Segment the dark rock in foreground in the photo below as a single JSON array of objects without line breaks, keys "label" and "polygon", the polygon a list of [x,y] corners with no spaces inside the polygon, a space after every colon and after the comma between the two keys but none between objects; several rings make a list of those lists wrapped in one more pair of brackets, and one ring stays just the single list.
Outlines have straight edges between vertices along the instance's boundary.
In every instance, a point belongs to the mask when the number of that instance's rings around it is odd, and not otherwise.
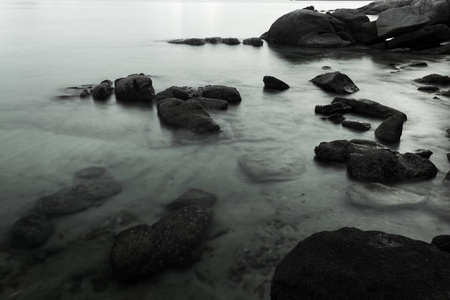
[{"label": "dark rock in foreground", "polygon": [[440,235],[435,237],[434,237],[431,242],[431,244],[435,246],[440,250],[445,252],[450,253],[450,235]]},{"label": "dark rock in foreground", "polygon": [[394,114],[381,123],[375,131],[375,136],[382,141],[389,143],[393,143],[399,141],[402,134],[403,126],[405,119],[403,115],[399,114]]},{"label": "dark rock in foreground", "polygon": [[315,113],[327,115],[329,115],[337,113],[346,113],[351,111],[352,107],[343,103],[338,102],[336,103],[325,105],[319,105],[315,106]]},{"label": "dark rock in foreground", "polygon": [[154,89],[152,85],[152,80],[147,76],[141,73],[142,74],[136,74],[130,75],[124,78],[117,79],[115,82],[115,92],[117,100],[128,101],[150,101],[155,94]]},{"label": "dark rock in foreground", "polygon": [[290,88],[288,84],[287,84],[281,80],[272,76],[268,76],[268,75],[263,77],[263,81],[265,86],[265,88],[272,89],[281,90],[285,90]]},{"label": "dark rock in foreground", "polygon": [[363,115],[378,117],[383,118],[387,118],[394,114],[398,114],[404,116],[405,120],[407,119],[406,115],[402,112],[374,101],[366,99],[362,99],[344,98],[336,97],[331,103],[342,103],[352,107],[352,112],[357,113]]},{"label": "dark rock in foreground", "polygon": [[[94,100],[104,100],[108,98],[111,94],[113,90],[112,81],[108,80],[103,80],[99,85],[95,86],[93,90],[92,91],[92,96]],[[80,96],[81,98],[81,93]]]},{"label": "dark rock in foreground", "polygon": [[187,206],[194,205],[199,205],[203,207],[210,207],[217,201],[217,197],[213,194],[207,192],[203,190],[194,188],[187,191],[167,205],[165,207],[169,210],[177,210]]},{"label": "dark rock in foreground", "polygon": [[161,119],[170,124],[173,125],[187,128],[198,133],[216,133],[220,131],[220,126],[216,124],[205,109],[200,103],[201,102],[192,99],[184,101],[176,98],[168,98],[158,102],[157,109]]},{"label": "dark rock in foreground", "polygon": [[122,232],[117,236],[110,255],[110,262],[115,276],[119,281],[129,282],[157,274],[168,268],[178,268],[187,266],[200,258],[203,248],[203,241],[205,236],[205,232],[211,220],[211,213],[205,209],[199,206],[187,206],[163,218],[151,226],[143,224],[126,230]]},{"label": "dark rock in foreground", "polygon": [[345,120],[340,124],[345,127],[360,131],[366,131],[370,130],[371,126],[371,124],[369,123],[357,121],[351,120]]},{"label": "dark rock in foreground", "polygon": [[413,240],[403,236],[376,231],[363,231],[353,228],[343,228],[336,231],[316,233],[302,241],[278,264],[273,277],[271,288],[271,300],[302,300],[306,299],[323,300],[337,300],[360,299],[370,300],[389,299],[433,299],[440,300],[448,299],[448,294],[450,283],[450,254],[438,249],[434,246],[424,242]]},{"label": "dark rock in foreground", "polygon": [[181,44],[193,46],[198,46],[205,45],[206,43],[205,39],[197,38],[191,38],[187,39],[179,39],[168,41],[168,43],[175,44]]},{"label": "dark rock in foreground", "polygon": [[340,94],[348,94],[353,93],[360,90],[359,89],[348,76],[339,72],[333,72],[331,73],[327,73],[320,75],[316,76],[315,78],[311,79],[311,82],[325,90]]},{"label": "dark rock in foreground", "polygon": [[449,85],[450,83],[450,77],[448,76],[436,74],[431,74],[421,78],[415,79],[415,81],[421,83],[432,84]]},{"label": "dark rock in foreground", "polygon": [[209,85],[198,89],[200,92],[202,97],[216,99],[224,100],[230,103],[237,103],[241,101],[242,99],[237,89],[233,87],[224,86],[220,85]]},{"label": "dark rock in foreground", "polygon": [[243,42],[244,45],[251,45],[255,47],[259,47],[263,46],[263,42],[261,38],[257,37],[253,37],[253,38],[244,39]]},{"label": "dark rock in foreground", "polygon": [[22,218],[16,222],[13,226],[11,234],[11,246],[18,248],[24,248],[37,247],[41,245],[52,235],[54,231],[54,227],[50,221],[45,215],[41,214],[32,213]]}]

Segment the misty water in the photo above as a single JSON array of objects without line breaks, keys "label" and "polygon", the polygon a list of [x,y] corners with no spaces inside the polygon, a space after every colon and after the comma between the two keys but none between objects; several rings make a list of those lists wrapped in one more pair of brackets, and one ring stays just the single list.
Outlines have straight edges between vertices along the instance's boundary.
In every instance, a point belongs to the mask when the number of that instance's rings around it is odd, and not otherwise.
[{"label": "misty water", "polygon": [[[33,208],[39,198],[71,185],[75,171],[90,166],[104,166],[123,187],[123,191],[101,205],[75,214],[54,218],[55,232],[42,247],[29,250],[12,250],[4,243],[0,253],[0,299],[269,299],[271,275],[278,261],[301,240],[315,232],[348,226],[399,234],[429,242],[436,235],[450,233],[450,205],[446,206],[449,186],[441,181],[450,167],[447,159],[450,98],[418,91],[414,79],[433,73],[448,75],[450,60],[449,56],[425,56],[360,49],[305,49],[264,44],[260,49],[250,46],[205,45],[200,47],[168,44],[169,39],[213,36],[245,38],[262,35],[280,15],[312,4],[319,10],[360,7],[368,2],[347,1],[180,2],[97,1],[4,1],[0,3],[0,84],[2,92],[0,99],[0,236],[6,241],[13,223]],[[370,122],[373,128],[367,132],[356,132],[324,120],[314,113],[314,106],[330,103],[336,95],[322,91],[308,81],[323,72],[324,65],[348,75],[361,90],[350,97],[371,99],[405,112],[408,116],[400,143],[393,148],[403,153],[421,148],[433,150],[431,160],[440,170],[434,180],[390,184],[428,197],[431,204],[412,209],[378,210],[350,205],[345,192],[353,181],[347,177],[345,165],[320,163],[314,160],[314,147],[324,141],[359,138],[374,139],[374,130],[382,120],[353,116],[347,117]],[[153,224],[165,214],[164,206],[191,187],[217,194],[211,236],[201,260],[185,270],[172,270],[132,285],[118,284],[112,276],[109,260],[113,234],[140,223]],[[166,126],[158,117],[155,104],[122,105],[113,97],[104,102],[76,98],[62,99],[57,97],[71,92],[70,87],[110,80],[141,72],[151,76],[156,93],[174,85],[195,87],[218,84],[236,87],[244,100],[225,111],[212,111],[211,116],[223,130],[217,135],[201,135]],[[244,172],[238,162],[243,157],[262,157],[275,165],[292,167],[296,170],[289,180],[255,181]],[[292,87],[284,92],[265,92],[262,79],[266,75],[277,76]],[[393,64],[407,63],[414,60],[427,61],[428,67],[395,68]],[[109,227],[111,233],[88,239],[86,234]]]}]

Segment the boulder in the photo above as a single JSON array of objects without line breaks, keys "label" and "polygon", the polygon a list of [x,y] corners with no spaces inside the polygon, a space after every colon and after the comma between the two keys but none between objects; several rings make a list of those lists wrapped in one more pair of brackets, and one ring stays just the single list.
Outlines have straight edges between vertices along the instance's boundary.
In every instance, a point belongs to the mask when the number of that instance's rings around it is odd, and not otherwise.
[{"label": "boulder", "polygon": [[429,18],[430,20],[430,24],[445,23],[449,21],[450,17],[450,10],[449,6],[450,2],[446,0],[411,0],[411,6],[415,11],[416,13]]},{"label": "boulder", "polygon": [[184,101],[176,98],[166,98],[166,99],[159,101],[157,105],[158,113],[162,120],[163,120],[169,124],[187,128],[198,133],[218,133],[220,130],[220,126],[216,124],[205,109],[200,103],[201,102],[192,99]]},{"label": "boulder", "polygon": [[54,233],[54,227],[46,215],[33,213],[22,218],[16,222],[13,226],[11,234],[11,246],[18,248],[26,248],[37,247],[41,245]]},{"label": "boulder", "polygon": [[432,74],[413,80],[420,83],[429,84],[449,85],[450,83],[450,77],[448,76],[436,74]]},{"label": "boulder", "polygon": [[281,80],[272,76],[268,76],[268,75],[263,77],[264,87],[268,89],[283,90],[289,89],[290,87],[290,86]]},{"label": "boulder", "polygon": [[175,44],[181,44],[193,46],[198,46],[205,45],[206,43],[205,39],[197,38],[190,38],[186,39],[179,39],[168,41],[168,43]]},{"label": "boulder", "polygon": [[351,45],[353,41],[349,41],[350,37],[348,35],[342,36],[332,32],[327,32],[323,33],[317,32],[312,32],[304,35],[298,40],[297,45],[302,47],[319,48],[324,48],[345,47]]},{"label": "boulder", "polygon": [[348,76],[337,71],[337,72],[326,73],[321,75],[319,75],[314,78],[310,80],[311,82],[325,90],[340,94],[348,94],[353,93],[360,90],[359,89]]},{"label": "boulder", "polygon": [[154,89],[152,85],[152,80],[147,76],[141,73],[142,74],[133,74],[128,76],[124,78],[117,79],[115,82],[115,92],[117,100],[128,101],[147,101],[151,100],[155,93]]},{"label": "boulder", "polygon": [[401,7],[405,6],[409,6],[411,4],[412,0],[383,0],[379,1],[375,1],[368,4],[357,9],[357,11],[361,12],[367,15],[378,15],[384,11],[385,11],[389,9]]},{"label": "boulder", "polygon": [[450,29],[448,26],[441,24],[435,24],[437,25],[428,26],[412,31],[399,35],[395,37],[387,42],[387,48],[392,49],[397,48],[401,48],[424,49],[435,47],[439,46],[441,42],[442,43],[450,40]]},{"label": "boulder", "polygon": [[239,45],[241,43],[239,39],[235,38],[231,38],[232,37],[228,38],[223,38],[221,39],[221,43],[229,45]]},{"label": "boulder", "polygon": [[320,114],[329,115],[337,113],[346,113],[351,111],[351,106],[347,105],[343,103],[338,102],[336,103],[325,105],[316,105],[315,108],[315,113]]},{"label": "boulder", "polygon": [[[108,98],[111,94],[113,90],[112,81],[108,80],[104,80],[98,85],[93,88],[92,92],[92,96],[94,100],[104,100]],[[84,91],[82,93],[84,97],[88,96],[86,92],[85,94]],[[80,96],[81,98],[81,93]]]},{"label": "boulder", "polygon": [[342,126],[352,129],[360,131],[366,131],[370,130],[371,126],[371,124],[369,123],[351,120],[345,120],[341,122]]},{"label": "boulder", "polygon": [[360,299],[370,300],[387,299],[448,299],[448,294],[450,283],[450,253],[439,250],[434,246],[424,242],[415,240],[402,236],[376,231],[364,231],[354,228],[343,228],[336,231],[327,231],[316,233],[303,240],[292,250],[287,254],[277,266],[274,273],[271,286],[271,300],[302,300],[306,299],[323,300],[333,299],[337,300]]},{"label": "boulder", "polygon": [[212,217],[210,212],[206,209],[200,206],[193,205],[185,207],[164,217],[151,226],[144,224],[133,227],[119,233],[116,238],[110,254],[110,261],[115,277],[119,280],[125,282],[132,282],[150,276],[157,274],[169,268],[176,268],[185,267],[191,264],[200,258],[203,248],[203,243],[207,227],[210,223]]},{"label": "boulder", "polygon": [[450,253],[450,235],[438,235],[440,236],[436,236],[432,239],[431,244],[435,246],[440,250],[445,252]]},{"label": "boulder", "polygon": [[268,32],[263,37],[269,42],[282,44],[297,45],[300,39],[305,35],[311,33],[335,33],[335,31],[326,15],[312,10],[304,9],[298,9],[282,16],[275,21],[271,26]]},{"label": "boulder", "polygon": [[331,103],[342,103],[352,107],[352,112],[355,113],[374,117],[387,118],[395,114],[399,114],[403,116],[406,120],[408,116],[402,112],[374,101],[366,99],[360,99],[346,98],[336,97]]},{"label": "boulder", "polygon": [[154,97],[155,101],[160,101],[167,98],[177,98],[183,100],[187,100],[193,97],[198,91],[192,88],[186,87],[171,86],[171,87],[161,92],[157,93]]},{"label": "boulder", "polygon": [[248,38],[243,40],[243,44],[246,45],[250,45],[255,47],[259,47],[263,46],[263,42],[261,38],[257,37],[252,37],[254,38]]},{"label": "boulder", "polygon": [[384,142],[391,143],[398,142],[402,134],[403,124],[405,121],[404,115],[400,114],[393,114],[380,124],[375,131],[375,136],[379,139]]},{"label": "boulder", "polygon": [[366,183],[362,184],[358,183],[349,185],[346,191],[349,201],[353,205],[373,208],[379,210],[391,209],[414,208],[423,204],[427,199],[427,197],[409,192],[402,189],[392,187],[379,183]]},{"label": "boulder", "polygon": [[237,103],[241,102],[242,98],[241,98],[240,94],[236,88],[219,85],[209,85],[198,89],[200,90],[199,91],[201,96],[207,98],[219,99],[224,100],[230,103]]},{"label": "boulder", "polygon": [[352,33],[356,33],[360,32],[361,27],[363,23],[365,23],[370,22],[370,21],[366,14],[360,12],[355,9],[338,9],[331,13],[333,17],[338,19],[346,24]]},{"label": "boulder", "polygon": [[381,149],[382,150],[389,150],[389,148],[385,146],[374,141],[368,140],[354,139],[349,141],[347,140],[337,140],[329,142],[323,142],[319,144],[319,146],[315,147],[314,151],[317,157],[317,158],[328,161],[345,162],[349,159],[351,154],[357,153],[361,154]]},{"label": "boulder", "polygon": [[416,13],[415,9],[409,6],[405,6],[405,7],[389,9],[381,13],[376,21],[378,34],[378,37],[383,38],[387,38],[394,37],[400,34],[414,30],[422,27],[426,25],[430,20],[429,18]]},{"label": "boulder", "polygon": [[174,200],[170,203],[166,205],[166,208],[173,211],[178,210],[184,207],[194,205],[198,205],[204,207],[211,207],[217,200],[217,196],[200,189],[194,188],[187,191]]},{"label": "boulder", "polygon": [[435,177],[437,173],[437,167],[429,160],[412,153],[401,154],[391,150],[378,150],[360,154],[357,153],[351,154],[347,162],[347,171],[350,177],[354,179],[365,180],[371,180],[381,182],[387,182],[400,180],[423,179],[429,179]]}]

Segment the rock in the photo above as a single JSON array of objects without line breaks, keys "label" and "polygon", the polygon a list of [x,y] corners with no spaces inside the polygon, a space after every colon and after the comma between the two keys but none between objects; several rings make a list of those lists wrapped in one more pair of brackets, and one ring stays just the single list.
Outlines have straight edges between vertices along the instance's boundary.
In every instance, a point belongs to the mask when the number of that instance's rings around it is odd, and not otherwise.
[{"label": "rock", "polygon": [[198,89],[200,90],[201,97],[210,98],[224,100],[230,103],[237,103],[241,102],[242,99],[239,92],[238,92],[236,88],[219,85],[209,85]]},{"label": "rock", "polygon": [[389,117],[379,125],[375,132],[375,136],[379,139],[384,142],[391,143],[398,142],[402,134],[403,124],[405,120],[404,115],[400,114],[394,114]]},{"label": "rock", "polygon": [[141,73],[142,74],[133,74],[128,76],[124,78],[117,79],[115,82],[115,92],[117,99],[124,101],[147,101],[151,100],[155,93],[154,89],[152,85],[152,80],[147,76]]},{"label": "rock", "polygon": [[244,39],[243,42],[244,45],[251,45],[255,47],[259,47],[263,46],[263,42],[261,38],[257,37],[253,37],[253,38]]},{"label": "rock", "polygon": [[417,13],[430,19],[430,24],[445,23],[449,21],[450,17],[450,13],[449,2],[445,0],[411,0],[411,6],[415,11]]},{"label": "rock", "polygon": [[396,8],[405,6],[409,6],[411,4],[412,0],[384,0],[380,1],[375,1],[357,9],[357,11],[361,12],[367,15],[378,15],[382,12],[392,8]]},{"label": "rock", "polygon": [[144,224],[136,226],[121,232],[117,236],[110,255],[110,262],[115,276],[119,281],[129,282],[157,274],[168,268],[178,268],[187,266],[200,258],[203,247],[203,242],[206,230],[211,221],[212,216],[210,212],[200,206],[187,206],[164,217],[156,223],[151,226]]},{"label": "rock", "polygon": [[41,214],[32,213],[22,218],[16,222],[13,226],[11,234],[11,246],[18,248],[26,248],[37,247],[41,245],[53,234],[54,230],[54,226],[46,216]]},{"label": "rock", "polygon": [[430,20],[428,17],[420,15],[415,12],[415,9],[409,6],[405,6],[405,7],[389,9],[381,13],[376,21],[378,33],[378,37],[385,38],[395,37],[396,36],[403,33],[418,29],[426,25]]},{"label": "rock", "polygon": [[439,87],[435,86],[425,86],[423,87],[419,87],[418,90],[420,91],[427,92],[431,92],[431,93],[439,91]]},{"label": "rock", "polygon": [[350,203],[354,205],[368,207],[380,210],[389,209],[414,208],[424,203],[427,199],[427,197],[409,192],[402,189],[387,186],[380,183],[367,183],[363,184],[352,184],[347,188],[346,193],[349,199]]},{"label": "rock", "polygon": [[89,167],[77,171],[75,174],[75,176],[80,178],[87,179],[91,179],[103,176],[106,172],[106,169],[102,167]]},{"label": "rock", "polygon": [[297,45],[302,47],[319,48],[347,47],[353,43],[351,41],[341,38],[338,34],[331,32],[319,33],[321,32],[312,32],[304,35],[298,40]]},{"label": "rock", "polygon": [[432,74],[413,80],[420,83],[430,84],[449,85],[450,83],[450,77],[448,76],[436,74]]},{"label": "rock", "polygon": [[437,173],[437,168],[432,162],[413,153],[409,153],[401,154],[394,151],[378,150],[360,154],[351,154],[347,163],[347,171],[350,177],[354,179],[365,180],[371,180],[381,182],[388,182],[396,180],[425,179],[429,179],[435,177]]},{"label": "rock", "polygon": [[104,100],[108,98],[111,94],[113,90],[112,83],[112,81],[108,80],[103,80],[99,85],[95,86],[93,90],[92,91],[92,96],[94,100]]},{"label": "rock", "polygon": [[424,158],[429,159],[433,153],[433,152],[427,149],[418,149],[414,151],[414,154],[416,154]]},{"label": "rock", "polygon": [[196,97],[191,99],[198,101],[205,109],[211,109],[226,110],[228,107],[228,102],[224,100],[207,98],[201,97]]},{"label": "rock", "polygon": [[179,39],[168,41],[168,43],[175,44],[181,44],[193,46],[199,46],[207,44],[205,43],[207,42],[203,39],[199,38],[190,38],[188,39]]},{"label": "rock", "polygon": [[238,38],[233,38],[229,37],[231,38],[223,38],[221,39],[221,43],[229,45],[239,45],[241,43]]},{"label": "rock", "polygon": [[423,49],[431,48],[439,46],[441,42],[442,43],[450,40],[450,28],[443,24],[438,24],[430,26],[424,27],[416,30],[407,32],[397,36],[387,42],[387,49],[402,48]]},{"label": "rock", "polygon": [[109,198],[121,192],[121,185],[112,178],[107,176],[91,180],[87,182],[78,184],[72,187],[62,189],[48,196],[43,197],[39,199],[34,209],[35,212],[49,216],[71,214],[84,210],[90,207],[99,205]]},{"label": "rock", "polygon": [[448,91],[440,91],[439,94],[440,95],[448,97],[450,97],[450,90],[446,90]]},{"label": "rock", "polygon": [[280,181],[287,181],[297,179],[305,170],[304,164],[296,153],[291,153],[281,149],[272,150],[268,150],[255,152],[241,156],[238,161],[240,167],[248,177],[257,182]]},{"label": "rock", "polygon": [[398,235],[389,234],[377,231],[364,231],[354,228],[343,228],[336,231],[315,233],[301,242],[283,258],[276,268],[273,277],[271,287],[271,300],[299,300],[310,299],[319,300],[332,299],[336,300],[359,299],[373,300],[378,299],[448,299],[448,287],[450,283],[450,254],[436,249],[433,245]]},{"label": "rock", "polygon": [[167,209],[172,211],[181,209],[181,208],[192,205],[198,205],[204,207],[211,207],[217,200],[216,195],[212,194],[200,189],[193,188],[187,191],[167,205],[166,206]]},{"label": "rock", "polygon": [[435,237],[434,237],[431,242],[431,244],[435,246],[440,250],[445,252],[450,253],[450,235],[440,235]]},{"label": "rock", "polygon": [[344,98],[336,97],[331,103],[342,103],[352,107],[352,112],[358,114],[370,116],[383,118],[387,118],[394,114],[398,114],[403,115],[406,121],[407,115],[402,112],[387,106],[385,106],[375,101],[370,100],[366,99],[362,99]]},{"label": "rock", "polygon": [[330,73],[319,75],[314,78],[310,80],[311,82],[325,90],[340,94],[348,94],[353,93],[360,90],[359,89],[348,76],[339,72],[334,72]]},{"label": "rock", "polygon": [[351,106],[347,105],[343,103],[338,102],[336,103],[325,105],[316,105],[315,108],[315,113],[320,114],[329,115],[337,113],[346,113],[351,111]]},{"label": "rock", "polygon": [[92,95],[92,89],[85,89],[80,93],[79,97],[81,98],[85,98],[88,97]]},{"label": "rock", "polygon": [[311,33],[336,33],[326,15],[315,11],[302,9],[298,9],[282,16],[275,21],[271,26],[268,32],[263,37],[269,42],[282,44],[297,45],[300,39],[305,35]]},{"label": "rock", "polygon": [[268,75],[263,77],[264,87],[269,89],[284,90],[289,89],[290,87],[289,85],[279,79],[276,78],[272,76],[268,76]]},{"label": "rock", "polygon": [[192,99],[184,101],[176,98],[168,98],[158,102],[157,106],[158,112],[162,120],[163,120],[169,124],[187,128],[198,133],[218,133],[220,130],[220,126],[216,124],[205,109],[200,103],[201,102]]},{"label": "rock", "polygon": [[331,13],[331,16],[338,19],[346,24],[352,33],[356,33],[360,32],[361,26],[364,23],[370,22],[370,21],[366,14],[360,12],[355,9],[338,9]]},{"label": "rock", "polygon": [[206,38],[205,40],[207,43],[216,44],[221,43],[222,39],[223,38],[217,37],[208,37],[210,38]]},{"label": "rock", "polygon": [[155,101],[160,101],[164,99],[171,98],[177,98],[183,100],[187,100],[193,97],[197,93],[199,92],[191,88],[184,86],[186,87],[171,86],[171,87],[161,92],[157,93],[154,97]]},{"label": "rock", "polygon": [[321,119],[325,120],[329,120],[333,122],[338,124],[342,122],[346,119],[342,114],[337,113],[329,116],[321,117]]},{"label": "rock", "polygon": [[369,123],[357,121],[351,120],[345,120],[340,124],[345,127],[360,131],[366,131],[370,130],[371,126],[371,124]]},{"label": "rock", "polygon": [[376,21],[370,21],[372,22],[368,22],[361,24],[360,31],[361,32],[355,33],[353,34],[353,38],[359,43],[367,45],[374,44],[382,43],[384,44],[385,39],[379,38],[378,35],[377,26]]},{"label": "rock", "polygon": [[350,155],[354,153],[364,153],[379,149],[390,150],[387,147],[374,141],[368,140],[364,140],[354,139],[349,141],[347,140],[337,140],[329,142],[323,142],[319,144],[319,146],[315,147],[314,151],[317,157],[317,158],[328,161],[345,162],[349,159]]}]

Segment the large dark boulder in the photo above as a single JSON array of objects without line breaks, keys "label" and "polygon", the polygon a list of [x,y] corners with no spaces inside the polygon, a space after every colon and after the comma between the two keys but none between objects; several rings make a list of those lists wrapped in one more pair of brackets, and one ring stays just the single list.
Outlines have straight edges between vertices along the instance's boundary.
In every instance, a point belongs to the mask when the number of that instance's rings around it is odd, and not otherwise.
[{"label": "large dark boulder", "polygon": [[342,103],[352,107],[352,112],[355,113],[374,117],[387,118],[395,114],[398,114],[402,116],[407,120],[407,116],[402,112],[374,101],[366,99],[360,99],[346,98],[336,97],[331,103]]},{"label": "large dark boulder", "polygon": [[400,34],[414,30],[422,27],[427,24],[430,20],[428,17],[417,14],[413,8],[409,6],[405,6],[405,7],[389,9],[381,13],[376,21],[378,33],[378,37],[387,38],[396,36]]},{"label": "large dark boulder", "polygon": [[[108,80],[104,80],[98,85],[94,87],[92,91],[92,95],[93,99],[98,100],[104,100],[108,98],[111,94],[113,90],[112,81]],[[83,96],[84,97],[88,97],[87,93],[86,92]],[[80,96],[81,98],[81,93]]]},{"label": "large dark boulder", "polygon": [[368,4],[357,9],[357,11],[361,12],[367,15],[378,15],[384,11],[385,11],[389,9],[401,7],[405,6],[409,6],[411,4],[412,0],[383,0],[379,1],[375,1]]},{"label": "large dark boulder", "polygon": [[346,24],[352,33],[355,33],[360,32],[361,27],[363,23],[365,23],[370,22],[370,21],[366,14],[360,12],[355,9],[338,9],[331,13],[331,14],[334,18],[338,19]]},{"label": "large dark boulder", "polygon": [[266,75],[268,76],[266,76],[263,77],[264,87],[270,89],[281,90],[285,90],[290,88],[288,84],[281,80],[275,77]]},{"label": "large dark boulder", "polygon": [[155,93],[154,89],[152,85],[152,80],[147,76],[141,73],[142,74],[136,74],[130,75],[124,78],[117,79],[115,82],[115,92],[117,100],[128,101],[147,101],[151,100]]},{"label": "large dark boulder", "polygon": [[54,231],[54,227],[47,216],[40,214],[32,213],[22,218],[16,222],[13,226],[11,233],[11,246],[19,248],[24,248],[37,247],[41,245],[52,235]]},{"label": "large dark boulder", "polygon": [[192,188],[194,189],[190,189],[178,197],[170,203],[166,205],[166,208],[173,211],[178,210],[184,207],[194,205],[198,205],[204,207],[211,207],[217,200],[217,196],[213,194],[200,189]]},{"label": "large dark boulder", "polygon": [[398,48],[404,48],[423,49],[435,47],[439,46],[441,42],[442,43],[450,40],[450,28],[443,24],[438,24],[430,26],[424,27],[417,30],[411,31],[397,36],[387,42],[387,48],[391,49]]},{"label": "large dark boulder", "polygon": [[404,116],[400,114],[394,114],[381,123],[375,131],[375,136],[379,139],[384,142],[393,143],[399,141],[402,134],[403,124],[406,120]]},{"label": "large dark boulder", "polygon": [[224,100],[230,103],[237,103],[241,102],[242,99],[240,94],[236,88],[232,87],[225,86],[219,85],[209,85],[198,89],[200,90],[200,94],[201,96],[207,98],[219,99]]},{"label": "large dark boulder", "polygon": [[200,258],[203,248],[203,243],[206,230],[211,221],[211,213],[203,207],[194,205],[185,207],[164,217],[156,223],[151,226],[144,224],[136,226],[121,232],[117,236],[110,255],[110,262],[115,276],[119,281],[129,282],[157,274],[169,268],[178,268],[188,266]]},{"label": "large dark boulder", "polygon": [[370,300],[391,299],[428,299],[441,300],[448,299],[450,280],[450,254],[440,250],[434,246],[424,242],[415,240],[402,236],[376,231],[364,231],[354,228],[343,228],[336,231],[315,233],[301,242],[283,258],[276,268],[271,285],[271,300],[278,300],[337,300],[360,299]]},{"label": "large dark boulder", "polygon": [[332,72],[316,76],[316,77],[310,80],[311,82],[325,90],[333,92],[339,94],[348,94],[353,93],[360,90],[359,89],[348,76],[339,72]]},{"label": "large dark boulder", "polygon": [[216,133],[220,131],[220,126],[215,123],[209,114],[201,104],[200,102],[193,99],[184,101],[176,98],[166,98],[166,99],[159,101],[157,106],[158,112],[162,120],[163,120],[169,124],[187,128],[198,133]]}]

